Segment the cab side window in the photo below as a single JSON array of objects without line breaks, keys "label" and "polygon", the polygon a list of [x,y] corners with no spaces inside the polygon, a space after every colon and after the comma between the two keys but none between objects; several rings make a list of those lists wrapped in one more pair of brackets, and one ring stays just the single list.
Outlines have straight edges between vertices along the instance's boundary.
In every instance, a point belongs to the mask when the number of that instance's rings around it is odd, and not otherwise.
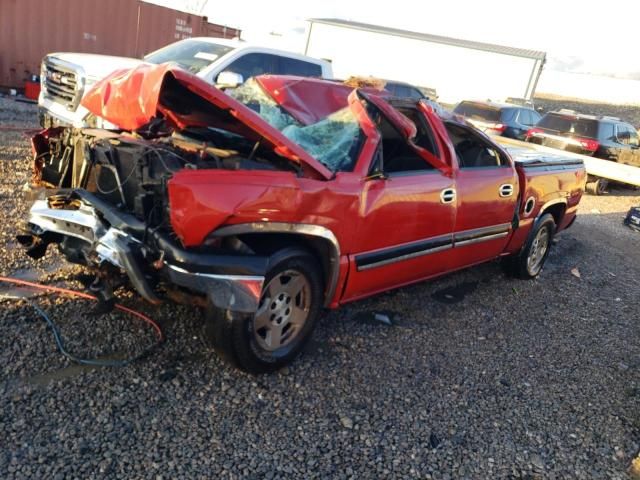
[{"label": "cab side window", "polygon": [[[382,143],[383,169],[386,174],[392,175],[396,174],[417,173],[436,170],[436,168],[421,156],[416,150],[396,128],[396,127],[383,116],[379,115],[376,122],[382,138]],[[397,108],[402,113],[415,123],[417,132],[413,140],[414,144],[424,149],[435,156],[439,156],[433,135],[429,127],[422,117],[420,112],[412,108]]]},{"label": "cab side window", "polygon": [[263,74],[273,74],[278,72],[279,62],[279,57],[275,55],[259,53],[248,53],[230,64],[225,70],[240,74],[245,81],[252,77]]},{"label": "cab side window", "polygon": [[445,123],[450,138],[454,146],[460,168],[464,169],[477,168],[503,167],[509,165],[508,160],[497,150],[489,143],[480,136],[471,130],[453,123]]}]

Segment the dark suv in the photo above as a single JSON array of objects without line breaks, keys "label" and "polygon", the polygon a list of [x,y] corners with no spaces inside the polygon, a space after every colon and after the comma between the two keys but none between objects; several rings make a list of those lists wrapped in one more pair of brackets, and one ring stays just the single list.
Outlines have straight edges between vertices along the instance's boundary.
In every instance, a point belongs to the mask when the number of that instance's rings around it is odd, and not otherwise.
[{"label": "dark suv", "polygon": [[545,114],[535,127],[527,133],[526,141],[550,147],[609,160],[619,161],[621,155],[632,150],[637,150],[640,144],[638,133],[633,126],[615,117],[586,115],[565,109]]},{"label": "dark suv", "polygon": [[463,116],[478,129],[489,134],[500,135],[511,138],[524,140],[527,133],[536,122],[540,119],[540,115],[534,110],[525,106],[521,106],[508,103],[503,103],[472,101],[462,101],[454,108],[453,113]]}]

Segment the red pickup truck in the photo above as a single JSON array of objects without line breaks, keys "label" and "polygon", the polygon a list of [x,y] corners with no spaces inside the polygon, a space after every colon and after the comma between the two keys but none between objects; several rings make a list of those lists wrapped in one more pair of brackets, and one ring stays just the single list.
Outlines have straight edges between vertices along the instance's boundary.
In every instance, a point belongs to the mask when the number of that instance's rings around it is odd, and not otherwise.
[{"label": "red pickup truck", "polygon": [[33,137],[35,199],[25,233],[18,238],[32,257],[40,257],[53,242],[70,261],[86,265],[97,274],[93,286],[108,304],[115,289],[126,281],[151,303],[178,298],[206,305],[206,321],[217,349],[243,369],[253,372],[274,371],[293,359],[308,340],[323,308],[336,308],[345,303],[501,257],[508,271],[520,278],[534,278],[541,272],[554,234],[572,225],[585,183],[585,172],[581,160],[548,160],[533,158],[515,162],[501,147],[460,119],[440,119],[426,103],[391,98],[383,89],[355,88],[333,81],[281,76],[259,76],[228,95],[175,66],[143,66],[115,73],[97,84],[82,102],[90,111],[121,127],[120,131],[50,128]]}]

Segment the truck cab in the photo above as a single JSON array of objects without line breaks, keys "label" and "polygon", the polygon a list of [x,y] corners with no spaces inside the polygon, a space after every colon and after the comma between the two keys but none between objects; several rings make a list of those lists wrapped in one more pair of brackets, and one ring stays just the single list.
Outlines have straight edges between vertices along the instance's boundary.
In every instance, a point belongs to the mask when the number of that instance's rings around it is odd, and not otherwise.
[{"label": "truck cab", "polygon": [[290,52],[267,48],[234,40],[201,37],[182,40],[164,47],[147,55],[143,59],[80,53],[52,53],[44,57],[41,68],[41,91],[38,102],[40,122],[43,127],[60,126],[91,127],[95,126],[109,128],[113,126],[92,115],[80,103],[86,92],[99,80],[116,70],[132,68],[143,63],[157,64],[173,62],[193,74],[222,89],[231,89],[240,85],[249,78],[263,74],[283,74],[331,79],[333,75],[330,62]]}]

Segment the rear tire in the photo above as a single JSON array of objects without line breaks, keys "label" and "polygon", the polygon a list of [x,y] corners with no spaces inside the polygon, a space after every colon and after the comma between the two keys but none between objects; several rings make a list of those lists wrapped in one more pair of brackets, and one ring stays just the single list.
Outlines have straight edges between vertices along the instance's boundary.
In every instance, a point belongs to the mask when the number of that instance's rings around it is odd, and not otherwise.
[{"label": "rear tire", "polygon": [[321,311],[324,290],[320,270],[314,257],[303,251],[276,262],[270,269],[266,277],[257,312],[253,314],[240,313],[229,310],[221,310],[210,304],[205,313],[205,329],[217,352],[240,369],[255,374],[273,372],[292,362],[310,338]]},{"label": "rear tire", "polygon": [[586,183],[585,188],[586,192],[593,195],[597,195],[597,196],[606,194],[606,189],[608,186],[608,180],[603,178],[594,177],[588,179],[590,180]]},{"label": "rear tire", "polygon": [[535,222],[533,227],[525,244],[519,253],[504,258],[502,262],[505,270],[508,274],[517,278],[526,279],[535,279],[540,273],[548,256],[556,227],[554,219],[552,215],[548,213],[543,215]]}]

